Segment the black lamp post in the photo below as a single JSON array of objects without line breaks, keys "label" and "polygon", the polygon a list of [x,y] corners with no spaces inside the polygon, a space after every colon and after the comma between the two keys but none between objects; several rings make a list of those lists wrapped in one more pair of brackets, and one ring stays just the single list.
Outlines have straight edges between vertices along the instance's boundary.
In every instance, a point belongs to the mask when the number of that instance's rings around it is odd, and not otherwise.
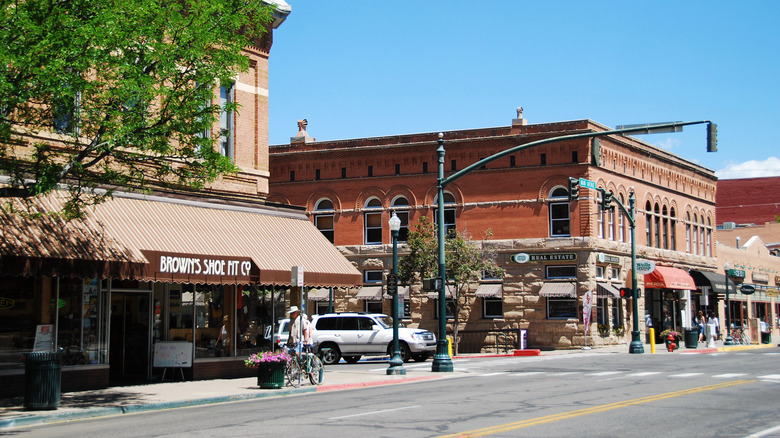
[{"label": "black lamp post", "polygon": [[394,212],[389,221],[389,227],[391,232],[393,248],[392,267],[392,276],[388,284],[388,291],[392,296],[393,337],[393,354],[386,371],[387,375],[405,375],[406,371],[403,365],[403,361],[400,356],[398,329],[399,325],[398,298],[397,283],[398,261],[397,244],[401,221]]},{"label": "black lamp post", "polygon": [[733,339],[731,335],[731,320],[730,315],[731,311],[730,307],[729,290],[729,277],[730,265],[727,261],[724,264],[725,277],[726,297],[726,319],[727,335],[724,341],[724,345],[734,345]]}]

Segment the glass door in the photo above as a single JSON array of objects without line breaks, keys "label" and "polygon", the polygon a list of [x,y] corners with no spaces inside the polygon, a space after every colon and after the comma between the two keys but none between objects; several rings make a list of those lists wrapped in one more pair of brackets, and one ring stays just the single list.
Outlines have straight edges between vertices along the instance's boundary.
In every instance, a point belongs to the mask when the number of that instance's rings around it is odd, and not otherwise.
[{"label": "glass door", "polygon": [[151,354],[152,318],[151,293],[132,293],[116,292],[111,294],[111,326],[110,365],[111,381],[146,381],[151,379]]}]

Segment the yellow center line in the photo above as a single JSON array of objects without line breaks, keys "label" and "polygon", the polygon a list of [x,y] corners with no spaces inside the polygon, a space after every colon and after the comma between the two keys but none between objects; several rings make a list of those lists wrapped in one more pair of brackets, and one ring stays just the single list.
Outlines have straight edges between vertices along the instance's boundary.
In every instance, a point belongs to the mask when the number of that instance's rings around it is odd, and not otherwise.
[{"label": "yellow center line", "polygon": [[449,438],[456,437],[460,438],[484,436],[551,422],[562,420],[584,415],[592,414],[615,409],[642,404],[665,399],[707,391],[738,385],[755,382],[755,380],[737,380],[728,382],[649,396],[572,411],[566,412],[510,423],[459,433],[441,436],[438,438]]}]

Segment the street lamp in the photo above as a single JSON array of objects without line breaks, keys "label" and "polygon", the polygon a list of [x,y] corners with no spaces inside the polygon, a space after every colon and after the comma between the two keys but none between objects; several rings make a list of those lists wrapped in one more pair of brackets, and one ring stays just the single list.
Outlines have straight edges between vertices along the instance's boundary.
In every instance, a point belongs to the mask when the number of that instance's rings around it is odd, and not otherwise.
[{"label": "street lamp", "polygon": [[631,248],[632,280],[632,340],[629,347],[629,353],[640,354],[644,354],[644,348],[640,339],[638,305],[637,275],[636,268],[636,254],[635,231],[636,226],[635,215],[635,194],[634,187],[629,187],[629,201],[630,215],[629,214]]},{"label": "street lamp", "polygon": [[432,372],[450,372],[454,371],[452,360],[449,355],[446,334],[446,273],[445,250],[444,193],[444,188],[445,184],[444,171],[445,151],[444,146],[443,133],[439,133],[437,154],[438,160],[438,174],[437,187],[438,191],[437,208],[437,224],[439,275],[439,298],[438,302],[439,308],[439,332],[437,342],[437,348],[433,359]]},{"label": "street lamp", "polygon": [[401,221],[394,211],[389,221],[389,227],[391,232],[393,248],[392,267],[392,274],[390,279],[388,279],[387,286],[388,291],[392,296],[393,337],[393,354],[386,371],[387,375],[405,375],[406,371],[403,365],[403,361],[400,356],[398,328],[399,328],[399,312],[398,305],[399,303],[397,285],[398,261],[397,242],[401,225]]},{"label": "street lamp", "polygon": [[734,345],[733,339],[731,335],[731,325],[730,310],[729,287],[729,271],[731,267],[729,263],[725,261],[724,266],[725,276],[726,298],[726,317],[727,335],[724,341],[724,345]]}]

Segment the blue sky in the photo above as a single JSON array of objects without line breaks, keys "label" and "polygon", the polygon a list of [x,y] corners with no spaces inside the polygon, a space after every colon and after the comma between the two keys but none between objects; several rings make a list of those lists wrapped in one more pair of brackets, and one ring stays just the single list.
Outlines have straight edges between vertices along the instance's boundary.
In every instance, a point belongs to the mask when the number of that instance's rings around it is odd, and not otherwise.
[{"label": "blue sky", "polygon": [[510,125],[520,105],[529,124],[588,118],[608,126],[653,122],[711,120],[718,124],[719,152],[707,154],[705,125],[686,127],[683,133],[647,135],[640,138],[716,171],[721,179],[780,175],[780,163],[776,128],[780,123],[780,2],[776,1],[540,1],[346,1],[288,0],[293,12],[275,33],[270,62],[270,143],[285,144],[297,131],[296,120],[307,118],[309,135],[320,141]]}]

